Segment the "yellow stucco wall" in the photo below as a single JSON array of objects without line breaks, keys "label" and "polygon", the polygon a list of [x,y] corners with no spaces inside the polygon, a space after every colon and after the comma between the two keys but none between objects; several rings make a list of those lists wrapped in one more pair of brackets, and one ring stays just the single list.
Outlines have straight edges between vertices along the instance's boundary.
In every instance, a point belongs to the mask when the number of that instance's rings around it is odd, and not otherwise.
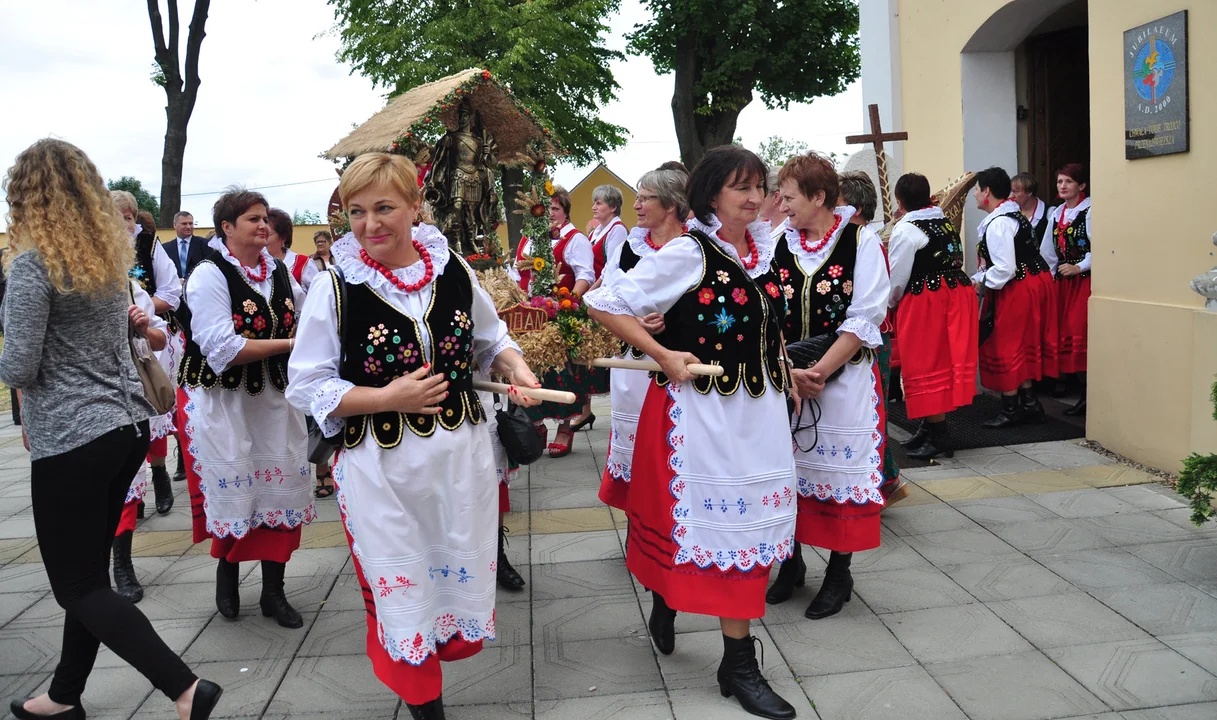
[{"label": "yellow stucco wall", "polygon": [[[1207,390],[1217,372],[1217,314],[1203,310],[1203,299],[1189,290],[1189,279],[1217,265],[1210,239],[1217,226],[1209,210],[1211,189],[1217,182],[1217,140],[1212,132],[1217,116],[1217,28],[1217,3],[1207,0],[1148,2],[1141,0],[1089,0],[1089,28],[1092,166],[1095,240],[1093,295],[1090,303],[1088,436],[1117,452],[1154,467],[1176,470],[1187,453],[1217,451],[1217,423],[1213,419]],[[965,171],[964,160],[960,52],[989,16],[1011,3],[1007,0],[901,0],[899,8],[903,130],[908,131],[904,168],[925,174],[936,187]],[[1189,10],[1190,153],[1132,161],[1124,160],[1123,31],[1183,9]]]}]

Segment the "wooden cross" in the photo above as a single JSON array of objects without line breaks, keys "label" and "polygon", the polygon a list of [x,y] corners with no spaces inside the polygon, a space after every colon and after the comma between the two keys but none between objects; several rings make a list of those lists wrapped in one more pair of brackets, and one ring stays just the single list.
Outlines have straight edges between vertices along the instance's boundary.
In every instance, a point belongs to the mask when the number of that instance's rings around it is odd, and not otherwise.
[{"label": "wooden cross", "polygon": [[878,104],[869,104],[871,134],[847,136],[844,141],[848,144],[860,144],[871,143],[874,149],[878,171],[879,187],[885,224],[890,223],[892,218],[886,158],[884,150],[884,143],[890,141],[905,141],[909,138],[907,132],[900,132],[882,133]]}]

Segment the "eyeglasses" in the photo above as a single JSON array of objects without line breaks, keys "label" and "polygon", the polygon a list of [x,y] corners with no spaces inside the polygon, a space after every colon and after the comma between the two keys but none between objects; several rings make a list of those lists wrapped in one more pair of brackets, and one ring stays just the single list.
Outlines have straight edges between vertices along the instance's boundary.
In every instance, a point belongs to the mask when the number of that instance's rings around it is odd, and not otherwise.
[{"label": "eyeglasses", "polygon": [[654,195],[650,195],[638,194],[636,197],[638,202],[644,204],[653,200],[658,200],[660,196]]}]

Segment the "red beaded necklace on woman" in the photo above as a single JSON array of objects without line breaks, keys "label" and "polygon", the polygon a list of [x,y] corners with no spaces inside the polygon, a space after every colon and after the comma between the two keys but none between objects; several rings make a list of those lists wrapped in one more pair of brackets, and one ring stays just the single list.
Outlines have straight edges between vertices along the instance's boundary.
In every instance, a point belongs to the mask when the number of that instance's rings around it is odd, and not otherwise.
[{"label": "red beaded necklace on woman", "polygon": [[800,241],[803,249],[810,254],[816,253],[825,247],[842,222],[842,216],[836,215],[836,219],[833,225],[823,237],[813,245],[809,246],[807,238],[807,230],[799,229]]},{"label": "red beaded necklace on woman", "polygon": [[265,257],[259,251],[259,274],[255,275],[253,271],[238,259],[238,263],[246,276],[253,282],[261,282],[266,279],[268,271],[268,266]]},{"label": "red beaded necklace on woman", "polygon": [[[759,257],[757,247],[749,231],[745,229],[745,239],[750,253],[744,258],[740,258],[743,265],[746,270],[752,270],[758,265]],[[717,233],[716,235],[725,242],[729,242],[724,239]]]},{"label": "red beaded necklace on woman", "polygon": [[416,292],[430,282],[433,276],[433,266],[430,253],[416,240],[412,240],[413,247],[419,255],[425,266],[425,272],[423,278],[415,283],[406,284],[400,279],[393,272],[377,261],[371,258],[365,250],[361,248],[360,257],[365,264],[381,273],[385,278],[400,290],[406,293]]}]

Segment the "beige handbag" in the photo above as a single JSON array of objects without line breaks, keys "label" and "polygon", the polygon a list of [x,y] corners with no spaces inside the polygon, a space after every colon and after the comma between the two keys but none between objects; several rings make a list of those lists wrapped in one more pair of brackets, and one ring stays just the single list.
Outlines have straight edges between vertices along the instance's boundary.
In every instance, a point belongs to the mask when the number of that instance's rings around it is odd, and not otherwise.
[{"label": "beige handbag", "polygon": [[[143,388],[144,395],[159,416],[169,412],[175,407],[176,389],[153,353],[147,340],[142,336],[137,336],[132,325],[128,322],[129,342],[132,358]],[[131,300],[134,304],[133,292]]]}]

